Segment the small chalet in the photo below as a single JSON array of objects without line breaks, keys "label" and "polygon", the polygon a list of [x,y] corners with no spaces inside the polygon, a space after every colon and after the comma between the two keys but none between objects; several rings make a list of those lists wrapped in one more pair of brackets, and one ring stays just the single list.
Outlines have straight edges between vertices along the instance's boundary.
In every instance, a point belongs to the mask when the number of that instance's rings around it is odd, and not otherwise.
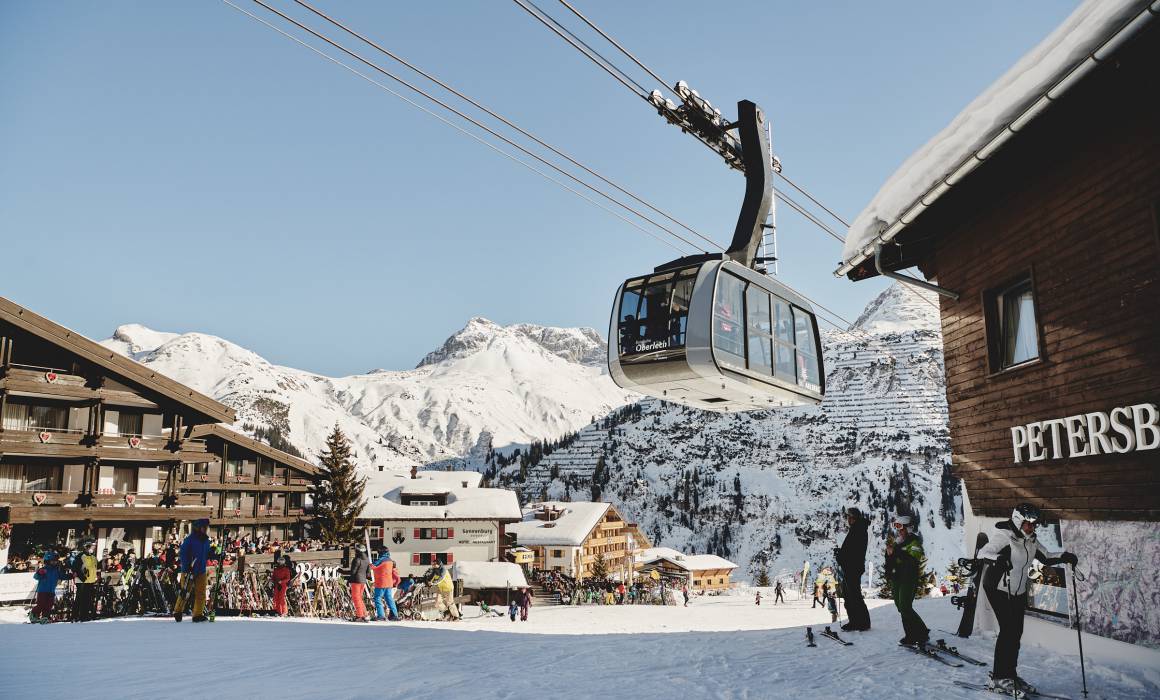
[{"label": "small chalet", "polygon": [[654,547],[637,552],[635,558],[637,571],[645,574],[656,568],[662,574],[679,574],[685,576],[691,589],[704,592],[724,590],[732,587],[731,576],[737,565],[718,556],[709,554],[687,555],[673,549],[664,547]]},{"label": "small chalet", "polygon": [[185,521],[214,514],[201,495],[185,493],[180,484],[186,467],[209,460],[208,442],[192,434],[198,426],[234,419],[234,410],[6,299],[0,297],[0,522],[12,525],[10,540],[0,544],[0,563],[7,560],[9,548],[18,553],[37,544],[74,543],[84,535],[97,538],[99,552],[112,540],[141,552]]}]

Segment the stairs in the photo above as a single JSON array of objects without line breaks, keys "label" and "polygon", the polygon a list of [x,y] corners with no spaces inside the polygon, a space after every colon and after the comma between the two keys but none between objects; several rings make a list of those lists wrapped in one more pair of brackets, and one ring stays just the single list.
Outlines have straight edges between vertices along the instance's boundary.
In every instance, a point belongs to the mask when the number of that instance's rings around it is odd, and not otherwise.
[{"label": "stairs", "polygon": [[531,589],[533,597],[533,607],[557,606],[561,604],[558,594],[554,592],[550,592],[541,586],[535,584]]}]

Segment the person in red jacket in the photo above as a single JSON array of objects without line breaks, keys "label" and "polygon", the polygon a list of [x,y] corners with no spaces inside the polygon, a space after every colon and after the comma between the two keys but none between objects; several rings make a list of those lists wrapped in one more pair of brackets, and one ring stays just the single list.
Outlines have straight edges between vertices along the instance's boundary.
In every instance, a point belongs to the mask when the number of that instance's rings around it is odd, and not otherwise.
[{"label": "person in red jacket", "polygon": [[385,550],[379,556],[371,567],[374,580],[374,601],[377,622],[386,620],[384,605],[384,598],[391,614],[390,619],[394,621],[399,619],[393,592],[400,580],[399,574],[395,563],[391,560],[389,550]]},{"label": "person in red jacket", "polygon": [[279,616],[285,616],[288,614],[287,607],[287,591],[289,582],[292,576],[290,569],[287,565],[284,557],[278,557],[271,574],[274,589],[273,602],[274,611]]}]

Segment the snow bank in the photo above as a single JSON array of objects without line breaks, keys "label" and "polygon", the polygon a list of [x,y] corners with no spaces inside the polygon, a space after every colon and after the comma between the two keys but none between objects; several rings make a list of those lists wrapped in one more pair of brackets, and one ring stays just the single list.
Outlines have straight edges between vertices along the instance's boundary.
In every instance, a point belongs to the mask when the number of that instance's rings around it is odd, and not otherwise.
[{"label": "snow bank", "polygon": [[[549,501],[530,505],[524,512],[523,521],[508,526],[506,532],[516,535],[518,545],[552,545],[579,546],[603,517],[609,506],[608,503],[574,502]],[[562,512],[554,521],[537,520],[536,513],[546,508],[551,508]]]},{"label": "snow bank", "polygon": [[[906,160],[886,182],[867,206],[855,219],[847,236],[842,257],[845,264],[854,263],[879,234],[894,223],[923,197],[996,136],[1128,21],[1145,9],[1149,2],[1138,0],[1085,0],[1064,22],[973,101],[940,132]],[[934,200],[927,196],[926,204]]]},{"label": "snow bank", "polygon": [[502,589],[509,588],[514,589],[528,586],[523,570],[519,565],[507,562],[485,562],[461,561],[453,564],[453,579],[462,580],[464,589]]}]

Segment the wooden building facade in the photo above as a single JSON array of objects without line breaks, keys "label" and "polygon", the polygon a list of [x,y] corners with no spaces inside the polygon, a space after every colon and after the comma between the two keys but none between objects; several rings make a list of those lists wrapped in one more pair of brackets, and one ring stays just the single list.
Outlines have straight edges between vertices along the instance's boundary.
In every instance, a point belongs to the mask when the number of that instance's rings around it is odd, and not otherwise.
[{"label": "wooden building facade", "polygon": [[95,537],[101,549],[107,539],[132,544],[140,551],[180,523],[212,514],[199,495],[186,493],[180,486],[185,466],[205,461],[209,455],[207,443],[192,433],[199,425],[235,419],[233,410],[6,299],[0,298],[0,522],[12,524],[12,536],[0,551],[6,561],[9,549],[78,539],[83,536]]},{"label": "wooden building facade", "polygon": [[203,461],[185,464],[178,486],[183,493],[200,497],[202,505],[210,509],[211,533],[229,532],[231,536],[248,535],[278,541],[297,540],[309,536],[309,524],[312,517],[309,496],[311,488],[318,480],[319,468],[307,461],[236,432],[220,424],[200,425],[192,431],[192,436],[205,442],[209,458]]},{"label": "wooden building facade", "polygon": [[[1079,52],[1075,71],[1062,72],[1048,103],[1032,116],[1019,116],[1002,134],[1002,146],[985,146],[986,158],[965,176],[946,175],[954,184],[923,196],[920,212],[883,245],[882,263],[888,271],[917,266],[924,276],[959,296],[940,298],[953,469],[965,486],[968,542],[1024,501],[1038,505],[1058,525],[1053,534],[1092,568],[1138,572],[1137,563],[1160,561],[1160,171],[1160,24],[1142,4],[1103,35],[1091,37],[1093,59]],[[1160,645],[1160,615],[1120,610],[1121,601],[1155,599],[1160,590],[1152,571],[1099,591],[1081,588],[1086,627],[1124,641]],[[848,274],[854,281],[876,274],[873,259],[852,263]]]}]

